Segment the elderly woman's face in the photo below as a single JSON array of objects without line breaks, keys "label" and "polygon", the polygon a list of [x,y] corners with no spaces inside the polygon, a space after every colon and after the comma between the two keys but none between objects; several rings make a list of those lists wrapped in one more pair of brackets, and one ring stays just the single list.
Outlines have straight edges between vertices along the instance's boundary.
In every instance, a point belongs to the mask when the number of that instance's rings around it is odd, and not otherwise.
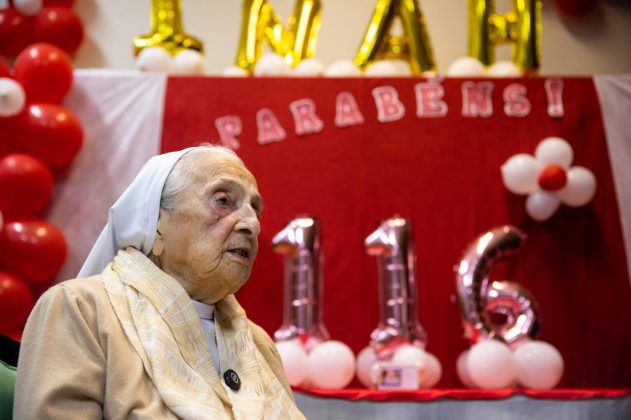
[{"label": "elderly woman's face", "polygon": [[175,209],[168,211],[161,209],[157,237],[153,249],[153,253],[162,269],[179,280],[192,299],[212,304],[229,294],[235,293],[249,277],[258,249],[258,236],[260,232],[259,216],[261,209],[261,200],[254,177],[245,167],[226,157],[216,154],[209,153],[193,155],[187,158],[194,160],[194,165],[187,166],[194,181],[176,196]]}]

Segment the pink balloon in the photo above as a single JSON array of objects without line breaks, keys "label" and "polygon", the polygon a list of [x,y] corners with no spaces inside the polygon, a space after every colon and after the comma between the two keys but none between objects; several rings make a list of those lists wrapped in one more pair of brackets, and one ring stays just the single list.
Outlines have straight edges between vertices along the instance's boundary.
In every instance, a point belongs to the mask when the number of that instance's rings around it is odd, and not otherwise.
[{"label": "pink balloon", "polygon": [[415,268],[416,259],[410,221],[396,216],[382,222],[377,229],[366,238],[364,245],[368,254],[377,257],[379,290],[380,319],[377,328],[371,333],[371,344],[376,350],[380,358],[391,357],[393,353],[401,344],[412,343],[424,347],[427,341],[427,335],[418,318],[418,295]]},{"label": "pink balloon", "polygon": [[498,263],[517,254],[526,236],[517,228],[509,225],[505,225],[486,232],[479,236],[467,246],[458,266],[456,276],[456,295],[466,336],[473,344],[480,339],[494,337],[496,333],[489,321],[485,316],[483,309],[488,299],[490,289],[489,278],[491,272]]},{"label": "pink balloon", "polygon": [[467,370],[472,381],[479,387],[483,389],[499,389],[509,387],[513,384],[516,377],[517,370],[511,350],[504,344],[496,340],[482,340],[472,347],[467,359]]},{"label": "pink balloon", "polygon": [[299,338],[308,351],[315,345],[329,338],[329,334],[323,322],[322,307],[322,290],[323,286],[322,269],[323,259],[320,248],[319,225],[317,219],[307,216],[303,216],[290,221],[285,228],[276,234],[272,240],[273,250],[285,256],[285,265],[283,322],[281,327],[275,332],[275,338],[278,342]]},{"label": "pink balloon", "polygon": [[517,369],[517,381],[526,388],[537,389],[550,389],[557,385],[561,379],[564,369],[564,361],[559,351],[553,346],[548,343],[541,341],[530,341],[518,346],[514,353],[514,358]]},{"label": "pink balloon", "polygon": [[331,389],[340,389],[346,387],[353,378],[355,370],[355,358],[350,348],[342,342],[331,340],[323,343],[314,348],[309,354],[308,359],[309,372],[308,377],[311,384],[316,388]]},{"label": "pink balloon", "polygon": [[377,361],[377,356],[373,348],[368,346],[361,350],[357,357],[357,361],[356,372],[358,380],[367,388],[374,388],[373,379],[372,381],[371,371],[373,367]]},{"label": "pink balloon", "polygon": [[289,341],[277,342],[276,347],[279,353],[289,385],[298,386],[302,384],[307,376],[308,368],[308,357],[306,352],[297,340],[291,340]]}]

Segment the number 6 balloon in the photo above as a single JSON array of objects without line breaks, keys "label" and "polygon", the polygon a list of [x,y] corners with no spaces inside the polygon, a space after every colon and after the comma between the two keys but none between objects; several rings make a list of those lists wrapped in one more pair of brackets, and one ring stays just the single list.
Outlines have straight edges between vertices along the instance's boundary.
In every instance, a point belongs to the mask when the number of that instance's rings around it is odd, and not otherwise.
[{"label": "number 6 balloon", "polygon": [[380,314],[378,327],[371,333],[371,344],[380,358],[387,357],[395,350],[398,345],[405,343],[412,343],[424,348],[427,342],[427,335],[418,319],[417,302],[417,285],[415,275],[415,267],[416,257],[410,224],[408,220],[396,216],[382,222],[379,227],[365,239],[365,247],[368,254],[377,257]]},{"label": "number 6 balloon", "polygon": [[286,227],[276,234],[272,241],[273,250],[277,253],[284,255],[284,305],[282,326],[275,333],[275,340],[282,341],[299,338],[308,350],[320,342],[329,339],[329,334],[322,321],[322,292],[323,286],[322,269],[323,259],[320,243],[320,232],[318,220],[308,216],[296,218],[288,223]]},{"label": "number 6 balloon", "polygon": [[[524,337],[534,337],[539,331],[539,313],[535,300],[526,289],[517,284],[509,282],[489,282],[489,277],[492,270],[498,263],[517,254],[522,246],[525,236],[520,230],[512,226],[506,225],[491,230],[481,235],[468,245],[457,269],[457,298],[466,335],[474,344],[483,338],[497,338],[509,344],[513,343]],[[505,314],[506,321],[503,325],[497,325],[491,322],[490,317],[491,312]]]}]

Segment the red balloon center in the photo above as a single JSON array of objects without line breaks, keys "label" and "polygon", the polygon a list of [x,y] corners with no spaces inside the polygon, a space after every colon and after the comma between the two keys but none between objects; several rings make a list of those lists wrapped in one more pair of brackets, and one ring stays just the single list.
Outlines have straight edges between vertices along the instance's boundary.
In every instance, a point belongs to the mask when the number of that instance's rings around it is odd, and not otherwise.
[{"label": "red balloon center", "polygon": [[552,164],[547,166],[543,169],[539,175],[538,182],[540,187],[545,190],[552,191],[557,191],[561,189],[566,186],[567,180],[567,175],[565,170],[561,165]]}]

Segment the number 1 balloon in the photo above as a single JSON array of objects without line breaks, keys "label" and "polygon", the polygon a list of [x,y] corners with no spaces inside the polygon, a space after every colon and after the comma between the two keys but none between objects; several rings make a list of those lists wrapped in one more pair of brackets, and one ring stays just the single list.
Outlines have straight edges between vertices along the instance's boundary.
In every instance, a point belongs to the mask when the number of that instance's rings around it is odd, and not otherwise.
[{"label": "number 1 balloon", "polygon": [[379,227],[365,239],[365,247],[368,254],[377,257],[380,314],[378,327],[371,333],[371,344],[380,358],[387,358],[400,344],[411,343],[424,348],[427,341],[427,335],[418,319],[417,302],[417,285],[415,275],[415,262],[416,258],[410,223],[405,219],[396,216],[382,222]]},{"label": "number 1 balloon", "polygon": [[276,253],[284,255],[284,298],[283,321],[282,325],[275,333],[275,340],[282,341],[299,338],[307,349],[320,342],[329,339],[329,334],[323,323],[322,310],[322,299],[323,283],[322,272],[323,256],[321,250],[319,223],[316,219],[308,216],[302,216],[290,221],[272,240],[273,249]]}]

